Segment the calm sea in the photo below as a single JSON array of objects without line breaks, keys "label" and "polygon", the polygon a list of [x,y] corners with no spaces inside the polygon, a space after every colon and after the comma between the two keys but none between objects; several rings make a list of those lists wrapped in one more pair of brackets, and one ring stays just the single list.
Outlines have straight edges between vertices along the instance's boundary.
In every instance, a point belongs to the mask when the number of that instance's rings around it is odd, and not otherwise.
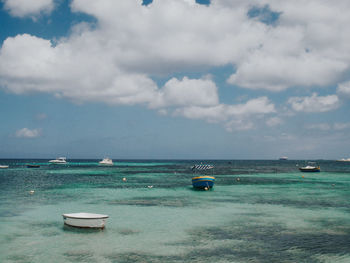
[{"label": "calm sea", "polygon": [[[216,184],[211,191],[194,191],[191,182],[192,172],[190,167],[199,161],[115,160],[114,167],[100,167],[97,160],[70,160],[68,165],[49,165],[47,160],[0,160],[0,165],[9,164],[10,169],[0,169],[0,262],[210,262],[261,262],[265,263],[298,262],[350,262],[350,162],[320,161],[322,173],[300,173],[297,165],[304,165],[305,161],[202,161],[215,165]],[[63,225],[62,213],[89,212],[110,215],[105,230],[77,229]],[[26,163],[38,163],[41,168],[27,168]]]}]

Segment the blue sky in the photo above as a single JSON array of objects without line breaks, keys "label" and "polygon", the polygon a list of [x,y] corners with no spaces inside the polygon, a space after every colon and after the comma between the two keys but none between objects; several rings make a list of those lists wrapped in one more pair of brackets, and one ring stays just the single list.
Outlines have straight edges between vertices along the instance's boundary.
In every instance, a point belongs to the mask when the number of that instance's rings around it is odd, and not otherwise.
[{"label": "blue sky", "polygon": [[280,1],[276,0],[227,1],[161,0],[150,1],[128,0],[117,1],[107,0],[0,0],[0,158],[53,158],[59,156],[70,158],[102,158],[108,156],[115,159],[276,159],[282,155],[294,159],[332,159],[349,158],[350,104],[350,31],[348,27],[350,7],[347,0],[341,0],[334,4],[321,0]]}]

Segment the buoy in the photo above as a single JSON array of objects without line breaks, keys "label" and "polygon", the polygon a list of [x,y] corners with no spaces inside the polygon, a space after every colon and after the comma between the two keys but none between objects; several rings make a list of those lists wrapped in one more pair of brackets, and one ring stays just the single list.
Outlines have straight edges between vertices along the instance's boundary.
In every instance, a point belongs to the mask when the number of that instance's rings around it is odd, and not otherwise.
[{"label": "buoy", "polygon": [[205,192],[206,191],[210,189],[207,187],[204,188]]},{"label": "buoy", "polygon": [[304,178],[304,176],[301,177]]},{"label": "buoy", "polygon": [[30,190],[29,192],[30,194],[34,194],[35,191],[34,190]]},{"label": "buoy", "polygon": [[235,179],[238,181],[240,181],[240,178]]},{"label": "buoy", "polygon": [[148,186],[149,189],[153,188],[152,184],[151,186]]},{"label": "buoy", "polygon": [[124,177],[122,180],[125,182],[127,179]]}]

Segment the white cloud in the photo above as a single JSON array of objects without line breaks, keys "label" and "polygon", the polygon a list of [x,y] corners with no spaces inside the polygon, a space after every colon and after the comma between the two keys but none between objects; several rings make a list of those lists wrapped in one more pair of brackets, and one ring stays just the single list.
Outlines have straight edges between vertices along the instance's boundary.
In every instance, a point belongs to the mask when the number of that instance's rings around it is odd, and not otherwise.
[{"label": "white cloud", "polygon": [[310,124],[305,126],[306,129],[315,130],[330,131],[328,130],[340,131],[345,130],[350,128],[350,123],[336,123],[332,124],[324,123],[313,123],[315,124]]},{"label": "white cloud", "polygon": [[313,93],[311,97],[293,97],[288,99],[288,103],[292,106],[293,110],[300,112],[325,112],[337,109],[340,105],[340,103],[339,99],[337,95],[319,96],[315,93]]},{"label": "white cloud", "polygon": [[299,55],[272,55],[264,51],[262,52],[258,51],[256,54],[251,54],[247,60],[240,64],[236,73],[230,76],[228,83],[237,85],[251,89],[264,89],[274,91],[279,91],[284,90],[292,86],[311,86],[315,85],[322,86],[328,85],[335,82],[340,73],[347,69],[347,64],[340,61],[326,58],[313,54],[303,53]]},{"label": "white cloud", "polygon": [[[170,0],[154,1],[150,6],[142,6],[140,1],[123,0],[119,1],[105,0],[73,0],[71,6],[73,11],[86,13],[96,17],[98,26],[92,29],[84,23],[76,26],[73,30],[73,35],[58,42],[55,47],[49,45],[49,41],[23,35],[7,40],[5,47],[13,50],[13,56],[8,57],[6,50],[2,50],[1,60],[21,69],[22,75],[13,75],[5,70],[0,70],[0,75],[9,79],[6,83],[9,89],[16,91],[21,83],[29,83],[21,89],[30,90],[42,82],[47,81],[42,89],[50,92],[54,90],[65,96],[75,96],[70,89],[79,90],[78,94],[86,94],[83,100],[109,100],[106,95],[118,96],[119,92],[128,93],[127,98],[113,100],[113,103],[143,103],[148,100],[143,96],[150,97],[155,86],[148,76],[163,74],[171,76],[175,72],[191,69],[199,70],[204,67],[220,66],[230,64],[237,68],[237,72],[229,78],[229,82],[246,88],[278,91],[294,86],[323,86],[336,83],[340,75],[346,71],[350,65],[350,48],[347,44],[350,39],[349,18],[348,13],[350,8],[346,0],[337,0],[337,5],[324,1],[278,1],[274,0],[254,1],[213,1],[210,6],[195,4],[195,1],[174,1]],[[248,17],[247,12],[251,6],[268,4],[271,9],[281,13],[277,26],[269,26]],[[44,0],[28,1],[21,0],[30,6],[39,5],[44,6]],[[143,85],[145,81],[149,83],[141,99],[139,94],[141,90],[134,85]],[[38,78],[29,78],[34,70]],[[39,54],[35,58],[33,50],[37,50]],[[131,85],[130,93],[125,90]],[[7,0],[6,6],[13,1]],[[115,88],[120,90],[114,94]],[[43,53],[39,47],[44,47]],[[133,100],[133,96],[140,97]]]},{"label": "white cloud", "polygon": [[350,123],[335,123],[333,127],[335,131],[336,130],[342,130],[349,129],[350,127]]},{"label": "white cloud", "polygon": [[[251,116],[274,112],[274,105],[264,97],[239,105],[226,105],[219,101],[218,88],[212,79],[205,77],[191,79],[187,77],[172,78],[182,72],[200,72],[211,67],[230,65],[238,70],[227,81],[244,88],[280,91],[292,87],[309,87],[335,85],[350,69],[350,27],[346,26],[350,23],[350,6],[347,0],[339,0],[336,5],[326,0],[300,0],[292,1],[264,0],[238,1],[216,0],[208,6],[196,4],[194,0],[175,1],[171,0],[156,0],[148,6],[141,5],[142,1],[122,0],[72,0],[71,7],[74,12],[86,13],[96,18],[97,26],[92,27],[85,23],[78,24],[71,30],[72,34],[57,41],[54,45],[48,40],[26,34],[6,38],[0,50],[0,86],[13,93],[45,92],[77,102],[97,101],[111,104],[132,105],[139,104],[155,109],[162,114],[174,111],[178,115],[190,118],[227,122],[242,120],[248,122]],[[295,111],[320,112],[331,110],[340,106],[337,95],[321,97],[314,95],[310,98],[293,98],[288,101]],[[28,16],[52,11],[54,1],[22,1],[26,3],[19,6],[20,1],[5,0],[5,7],[12,12],[21,8],[26,11],[17,11],[16,16]],[[275,26],[267,25],[247,16],[249,8],[255,5],[261,6],[269,4],[271,10],[282,13]],[[169,79],[162,88],[151,77]]]},{"label": "white cloud", "polygon": [[270,127],[278,126],[279,125],[283,123],[283,120],[281,118],[277,117],[271,117],[273,118],[269,118],[266,122],[266,125]]},{"label": "white cloud", "polygon": [[338,84],[337,92],[339,96],[344,97],[342,96],[349,98],[350,96],[350,81],[346,82],[345,82]]},{"label": "white cloud", "polygon": [[35,138],[40,136],[41,134],[41,133],[40,129],[32,129],[32,130],[27,128],[23,128],[21,129],[16,131],[15,136],[19,138]]},{"label": "white cloud", "polygon": [[226,123],[225,126],[226,130],[230,132],[233,132],[234,130],[239,131],[251,130],[252,129],[255,127],[253,122],[250,120],[244,120],[237,118],[239,119],[234,119]]},{"label": "white cloud", "polygon": [[[345,44],[350,40],[350,30],[347,25],[350,21],[350,17],[346,15],[350,10],[349,1],[337,1],[337,6],[325,0],[313,0],[309,1],[301,0],[292,1],[264,0],[259,2],[258,6],[269,5],[271,9],[281,13],[277,25],[267,31],[265,37],[260,39],[260,47],[246,53],[244,58],[237,63],[237,72],[228,79],[229,83],[252,89],[265,89],[275,91],[280,91],[295,86],[324,86],[337,83],[341,77],[341,74],[349,70],[350,55],[349,46]],[[246,1],[254,4],[258,1]]]},{"label": "white cloud", "polygon": [[159,92],[157,100],[151,103],[151,107],[156,107],[179,106],[185,106],[189,105],[198,106],[208,106],[217,105],[219,102],[216,84],[208,77],[200,79],[190,79],[186,77],[180,80],[173,78],[166,82],[163,88]]},{"label": "white cloud", "polygon": [[327,123],[315,123],[317,124],[312,124],[306,125],[306,129],[317,130],[327,131],[331,129],[331,126]]},{"label": "white cloud", "polygon": [[177,116],[182,116],[191,119],[201,119],[210,122],[219,122],[224,123],[227,130],[245,130],[253,128],[255,126],[251,120],[256,116],[269,114],[275,112],[275,108],[273,104],[269,101],[267,97],[261,97],[256,99],[252,99],[243,104],[232,105],[220,104],[215,106],[207,107],[191,106],[177,109],[174,113]]},{"label": "white cloud", "polygon": [[34,17],[42,13],[46,13],[47,14],[51,12],[54,8],[54,0],[3,0],[4,4],[4,8],[13,16],[18,17],[25,17],[29,16]]}]

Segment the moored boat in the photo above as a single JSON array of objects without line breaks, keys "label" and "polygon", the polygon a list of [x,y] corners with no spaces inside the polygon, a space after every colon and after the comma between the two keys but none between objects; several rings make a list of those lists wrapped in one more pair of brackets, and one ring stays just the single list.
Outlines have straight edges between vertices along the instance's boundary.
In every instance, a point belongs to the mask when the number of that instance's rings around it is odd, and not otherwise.
[{"label": "moored boat", "polygon": [[[197,175],[192,178],[192,184],[194,188],[199,189],[209,190],[210,189],[214,186],[215,181],[215,177],[212,175]],[[194,165],[192,168],[192,169],[195,173],[198,171],[202,171],[204,172],[208,170],[211,170],[213,174],[214,165],[203,164],[199,164],[201,165]]]},{"label": "moored boat", "polygon": [[301,167],[298,169],[302,172],[320,172],[321,170],[320,171],[320,166],[318,165],[314,162],[309,162],[307,166]]},{"label": "moored boat", "polygon": [[101,165],[113,165],[113,163],[112,159],[108,158],[104,158],[103,160],[98,163]]},{"label": "moored boat", "polygon": [[66,158],[67,157],[59,157],[59,158],[52,160],[49,161],[49,163],[54,164],[65,164],[67,163]]},{"label": "moored boat", "polygon": [[336,161],[345,162],[350,162],[350,158],[345,159],[344,157],[343,159],[340,159]]},{"label": "moored boat", "polygon": [[216,177],[210,176],[197,176],[192,178],[192,184],[194,188],[203,189],[209,189],[213,187],[214,186],[215,178]]},{"label": "moored boat", "polygon": [[63,214],[62,217],[63,215],[64,224],[67,225],[75,227],[84,228],[104,228],[106,224],[106,220],[110,217],[107,215],[90,213],[80,212],[82,213],[77,213]]}]

